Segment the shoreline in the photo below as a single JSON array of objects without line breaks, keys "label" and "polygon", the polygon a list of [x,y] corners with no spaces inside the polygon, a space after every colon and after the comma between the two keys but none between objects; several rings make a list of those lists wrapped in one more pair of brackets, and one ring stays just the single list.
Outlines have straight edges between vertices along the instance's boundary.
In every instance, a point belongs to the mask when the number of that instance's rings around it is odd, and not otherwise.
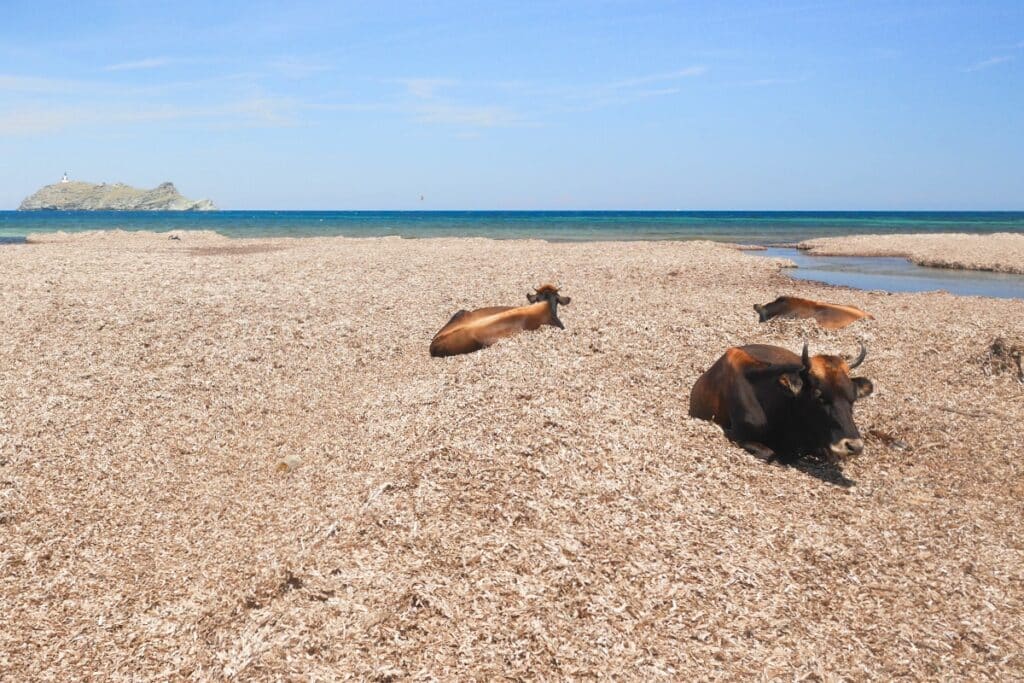
[{"label": "shoreline", "polygon": [[491,236],[407,236],[403,235],[359,236],[335,235],[329,236],[241,237],[226,235],[212,230],[174,229],[163,231],[113,229],[115,230],[65,231],[29,233],[22,242],[5,242],[0,239],[0,246],[103,242],[137,243],[141,241],[163,239],[188,243],[215,241],[223,245],[267,241],[320,239],[363,240],[386,239],[417,240],[488,240],[498,243],[593,244],[644,244],[708,242],[744,252],[759,252],[779,248],[794,248],[813,256],[828,257],[901,258],[909,263],[938,270],[1016,275],[1024,275],[1024,233],[997,233],[982,235],[946,233],[883,235],[851,235],[765,244],[736,242],[705,237],[625,240],[617,239],[567,239],[561,240]]}]

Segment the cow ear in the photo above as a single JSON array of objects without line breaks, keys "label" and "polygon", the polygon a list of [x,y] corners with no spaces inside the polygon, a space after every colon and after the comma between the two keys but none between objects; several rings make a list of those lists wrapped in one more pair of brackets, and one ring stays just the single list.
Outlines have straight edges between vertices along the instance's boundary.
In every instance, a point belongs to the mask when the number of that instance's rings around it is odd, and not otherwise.
[{"label": "cow ear", "polygon": [[569,305],[571,302],[571,297],[567,297],[559,295],[557,298],[560,305]]},{"label": "cow ear", "polygon": [[532,303],[536,303],[538,299],[538,295],[528,293],[527,296],[528,301]]},{"label": "cow ear", "polygon": [[862,398],[871,395],[874,389],[873,384],[868,378],[854,378],[853,381],[856,391],[857,398]]},{"label": "cow ear", "polygon": [[802,390],[803,382],[799,375],[794,373],[784,373],[779,376],[778,380],[779,384],[794,396],[798,396]]}]

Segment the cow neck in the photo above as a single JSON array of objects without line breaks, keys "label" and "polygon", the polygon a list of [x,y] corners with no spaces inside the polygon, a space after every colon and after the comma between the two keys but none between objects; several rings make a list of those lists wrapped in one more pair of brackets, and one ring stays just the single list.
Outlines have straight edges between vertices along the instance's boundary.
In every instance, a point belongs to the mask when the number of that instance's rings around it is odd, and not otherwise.
[{"label": "cow neck", "polygon": [[541,306],[546,306],[551,311],[552,315],[557,315],[557,302],[549,299],[545,299],[528,304],[525,308],[530,310],[534,309],[541,310]]},{"label": "cow neck", "polygon": [[550,312],[552,320],[556,321],[561,322],[558,317],[557,312],[557,298],[548,298],[547,301],[549,305]]}]

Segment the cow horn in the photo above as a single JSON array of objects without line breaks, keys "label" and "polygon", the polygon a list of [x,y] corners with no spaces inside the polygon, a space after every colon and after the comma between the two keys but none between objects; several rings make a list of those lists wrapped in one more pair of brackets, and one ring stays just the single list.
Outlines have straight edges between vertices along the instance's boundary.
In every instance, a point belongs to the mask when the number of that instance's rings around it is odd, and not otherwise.
[{"label": "cow horn", "polygon": [[810,368],[808,343],[806,341],[802,351],[802,363],[805,368]]},{"label": "cow horn", "polygon": [[848,365],[851,370],[856,368],[861,365],[864,360],[866,356],[867,352],[866,346],[861,341],[859,355]]}]

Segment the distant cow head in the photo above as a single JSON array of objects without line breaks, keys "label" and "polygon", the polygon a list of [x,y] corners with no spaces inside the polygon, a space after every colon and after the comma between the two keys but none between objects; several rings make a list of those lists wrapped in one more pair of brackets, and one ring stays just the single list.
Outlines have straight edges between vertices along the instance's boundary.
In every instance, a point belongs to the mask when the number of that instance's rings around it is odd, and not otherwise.
[{"label": "distant cow head", "polygon": [[809,301],[792,297],[780,296],[765,305],[755,304],[752,306],[759,316],[759,322],[765,322],[791,309],[795,304],[806,303],[814,303]]},{"label": "distant cow head", "polygon": [[771,307],[777,308],[780,300],[778,297],[776,300],[765,305],[755,304],[753,306],[754,310],[759,314],[759,322],[765,322],[767,321],[778,312]]},{"label": "distant cow head", "polygon": [[549,323],[559,328],[564,329],[564,325],[557,316],[557,305],[569,305],[572,298],[559,295],[558,290],[555,286],[547,284],[535,289],[535,293],[527,295],[528,300],[532,303],[537,303],[546,301],[549,304],[551,319]]},{"label": "distant cow head", "polygon": [[850,371],[858,367],[863,361],[867,352],[863,344],[856,359],[849,361],[839,356],[821,355],[810,357],[806,342],[802,354],[803,370],[801,374],[803,385],[798,397],[806,414],[808,426],[815,431],[816,441],[827,446],[827,454],[832,460],[860,454],[863,450],[863,441],[853,418],[853,404],[857,399],[870,395],[873,391],[873,383],[867,378],[850,378]]},{"label": "distant cow head", "polygon": [[535,289],[535,293],[527,295],[528,300],[532,303],[536,303],[544,300],[553,301],[558,304],[567,305],[571,303],[571,298],[562,296],[558,294],[558,289],[552,285],[548,284]]}]

